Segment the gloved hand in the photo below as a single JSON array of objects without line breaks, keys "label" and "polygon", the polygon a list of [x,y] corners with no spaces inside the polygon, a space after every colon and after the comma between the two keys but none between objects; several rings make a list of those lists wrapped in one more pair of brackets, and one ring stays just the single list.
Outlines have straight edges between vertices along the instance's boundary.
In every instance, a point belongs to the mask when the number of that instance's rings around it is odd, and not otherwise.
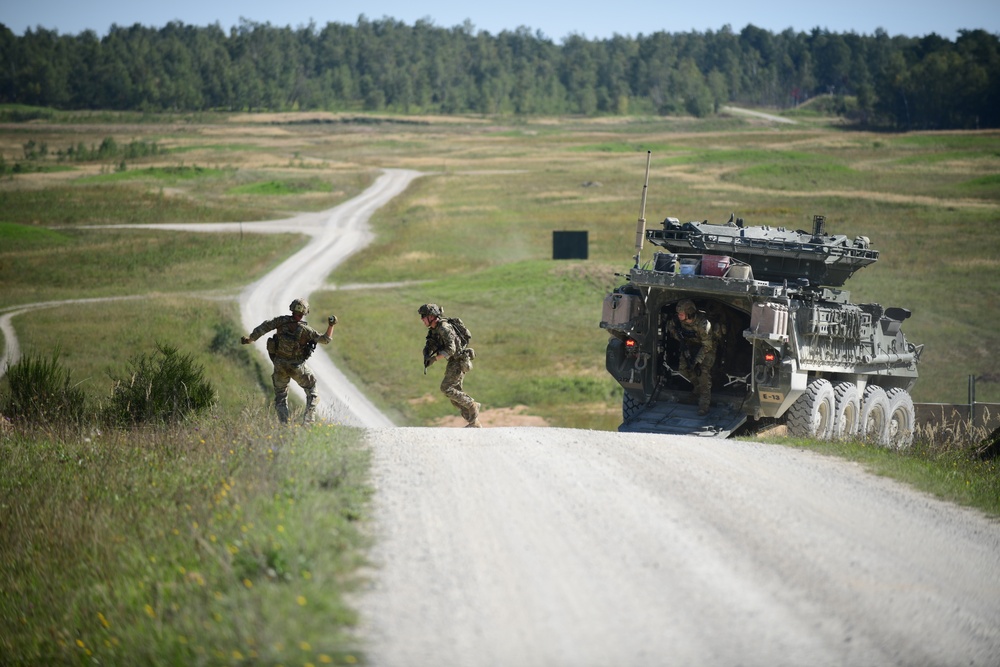
[{"label": "gloved hand", "polygon": [[248,344],[252,343],[252,342],[248,336],[242,336],[240,340],[241,344],[247,345]]},{"label": "gloved hand", "polygon": [[337,319],[336,315],[330,315],[328,318],[328,324],[332,326],[333,325],[337,324]]}]

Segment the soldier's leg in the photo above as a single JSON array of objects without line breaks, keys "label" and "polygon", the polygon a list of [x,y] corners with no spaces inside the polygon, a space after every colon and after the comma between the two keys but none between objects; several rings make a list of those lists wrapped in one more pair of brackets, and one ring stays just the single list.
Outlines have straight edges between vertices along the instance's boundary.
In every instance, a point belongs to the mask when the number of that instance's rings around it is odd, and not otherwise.
[{"label": "soldier's leg", "polygon": [[316,417],[316,409],[319,402],[319,398],[316,389],[317,380],[315,376],[305,364],[298,367],[295,379],[298,384],[303,388],[306,396],[306,407],[303,419],[303,423],[311,423],[315,421]]},{"label": "soldier's leg", "polygon": [[714,355],[706,355],[701,365],[701,372],[697,379],[696,391],[698,396],[699,413],[704,414],[708,412],[711,403],[712,373],[712,369],[714,365]]},{"label": "soldier's leg", "polygon": [[287,403],[288,387],[290,377],[285,366],[276,363],[272,375],[272,382],[275,394],[275,409],[280,422],[287,423],[289,419],[289,412]]},{"label": "soldier's leg", "polygon": [[478,405],[473,398],[463,391],[463,380],[467,367],[471,367],[471,363],[463,358],[449,360],[440,388],[442,392],[460,412],[464,418],[471,423],[478,417]]}]

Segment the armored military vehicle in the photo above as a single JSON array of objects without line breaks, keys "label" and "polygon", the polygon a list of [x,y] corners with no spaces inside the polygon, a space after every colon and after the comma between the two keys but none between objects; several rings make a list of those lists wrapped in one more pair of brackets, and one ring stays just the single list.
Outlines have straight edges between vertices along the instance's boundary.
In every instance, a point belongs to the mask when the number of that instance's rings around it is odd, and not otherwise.
[{"label": "armored military vehicle", "polygon": [[[842,286],[854,272],[877,261],[879,254],[864,235],[853,239],[827,233],[825,217],[814,216],[811,231],[749,225],[734,214],[725,223],[685,222],[667,216],[660,229],[644,229],[646,186],[636,236],[635,264],[621,285],[604,299],[601,326],[611,335],[606,349],[606,369],[623,387],[621,431],[693,434],[722,437],[755,427],[785,423],[790,434],[821,439],[859,437],[885,446],[904,447],[912,442],[915,409],[909,392],[917,379],[917,366],[923,346],[908,342],[900,326],[912,314],[904,308],[852,303]],[[681,344],[667,333],[679,300],[691,299],[710,322],[717,347],[712,374],[711,404],[706,414],[699,414],[690,383],[680,372]],[[643,238],[661,249],[647,263],[640,263]]]}]

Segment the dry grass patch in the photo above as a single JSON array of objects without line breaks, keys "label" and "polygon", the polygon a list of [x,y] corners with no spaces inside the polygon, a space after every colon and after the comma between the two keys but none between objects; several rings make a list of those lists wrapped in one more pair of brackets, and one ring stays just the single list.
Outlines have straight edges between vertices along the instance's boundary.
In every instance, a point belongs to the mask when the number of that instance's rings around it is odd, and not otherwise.
[{"label": "dry grass patch", "polygon": [[[517,405],[512,407],[489,409],[480,410],[479,422],[485,427],[547,427],[551,425],[544,417],[528,414],[529,407],[524,405]],[[434,421],[434,426],[445,428],[458,428],[466,426],[466,421],[458,415],[441,417]]]}]

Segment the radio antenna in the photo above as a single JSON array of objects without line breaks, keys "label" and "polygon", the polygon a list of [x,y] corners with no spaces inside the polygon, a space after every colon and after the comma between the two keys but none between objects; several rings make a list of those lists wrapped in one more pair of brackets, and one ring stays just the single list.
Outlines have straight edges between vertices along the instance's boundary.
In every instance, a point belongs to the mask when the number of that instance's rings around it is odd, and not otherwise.
[{"label": "radio antenna", "polygon": [[647,151],[647,158],[644,183],[641,198],[641,207],[636,229],[635,252],[635,268],[639,268],[640,264],[640,256],[643,245],[645,233],[645,212],[649,175],[651,155],[651,151]]}]

